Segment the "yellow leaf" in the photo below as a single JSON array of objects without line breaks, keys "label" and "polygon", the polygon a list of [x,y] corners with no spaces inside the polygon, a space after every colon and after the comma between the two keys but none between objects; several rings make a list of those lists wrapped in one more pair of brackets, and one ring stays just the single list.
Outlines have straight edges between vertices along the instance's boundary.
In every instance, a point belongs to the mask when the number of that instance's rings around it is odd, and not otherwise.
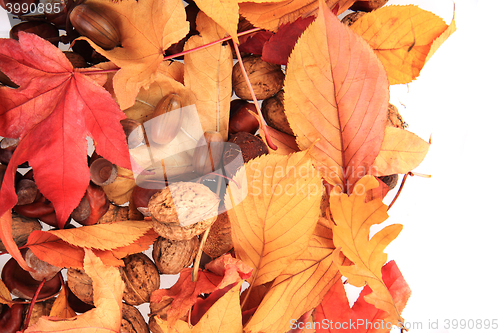
[{"label": "yellow leaf", "polygon": [[132,196],[132,190],[136,184],[134,179],[134,175],[132,171],[128,169],[117,166],[118,174],[116,180],[109,184],[102,187],[105,193],[107,198],[115,204],[120,205],[124,204],[130,201]]},{"label": "yellow leaf", "polygon": [[314,164],[326,181],[333,185],[341,185],[347,194],[359,178],[367,174],[382,144],[386,124],[389,95],[387,77],[383,66],[367,43],[338,20],[321,1],[319,15],[300,37],[289,58],[284,86],[284,104],[286,116],[297,139],[298,146],[302,149],[311,147],[311,156],[314,160]]},{"label": "yellow leaf", "polygon": [[331,229],[323,223],[318,223],[309,243],[307,250],[291,263],[277,278],[250,320],[245,326],[246,332],[286,332],[290,327],[291,320],[299,318],[303,314],[319,305],[323,297],[341,276],[338,267],[340,249],[334,249]]},{"label": "yellow leaf", "polygon": [[[232,53],[230,47],[221,43],[217,43],[216,45],[185,55],[184,59],[185,67],[185,84],[194,94],[196,98],[196,106],[201,123],[204,131],[216,131],[221,133],[225,140],[227,140],[229,121],[229,115],[232,90],[232,83],[231,79],[233,63]],[[186,43],[185,49],[191,49],[214,41],[224,37],[225,31],[220,26],[204,13],[200,12],[197,17],[196,24],[200,35],[191,37]]]},{"label": "yellow leaf", "polygon": [[455,32],[457,28],[456,27],[455,18],[453,18],[452,21],[446,30],[436,39],[434,41],[431,46],[429,53],[427,55],[425,62],[427,63],[428,61],[441,45]]},{"label": "yellow leaf", "polygon": [[241,188],[231,182],[225,198],[226,207],[232,207],[231,202],[241,202],[232,209],[228,210],[231,226],[231,233],[237,257],[255,270],[250,280],[255,285],[263,284],[274,279],[300,255],[306,250],[320,213],[320,202],[322,194],[322,183],[318,174],[313,168],[307,151],[286,155],[265,155],[246,163],[244,168],[239,170],[234,178]]},{"label": "yellow leaf", "polygon": [[[261,0],[248,2],[245,0],[239,0],[240,4],[240,13],[255,26],[276,32],[281,25],[293,22],[299,18],[303,18],[318,14],[318,1],[312,0],[271,1]],[[356,0],[327,0],[327,5],[331,10],[338,4],[338,13],[341,13],[348,9]]]},{"label": "yellow leaf", "polygon": [[134,0],[125,0],[116,2],[97,0],[90,0],[86,3],[100,7],[118,26],[121,38],[121,46],[110,50],[104,50],[88,39],[84,38],[101,54],[121,68],[115,75],[113,79],[113,85],[117,100],[122,110],[132,106],[140,88],[148,89],[149,85],[155,81],[158,67],[162,62],[164,50],[184,37],[189,32],[189,24],[186,20],[186,15],[182,1],[178,0],[143,0],[139,2]]},{"label": "yellow leaf", "polygon": [[95,308],[75,317],[64,319],[45,317],[40,318],[36,324],[28,328],[25,332],[29,333],[54,332],[104,333],[115,332],[120,332],[121,320],[122,298],[124,287],[124,283],[120,276],[118,268],[103,265],[100,259],[93,254],[92,250],[85,249],[84,270],[90,277],[92,281]]},{"label": "yellow leaf", "polygon": [[149,231],[152,227],[151,222],[143,221],[132,221],[128,220],[124,221],[102,224],[98,224],[90,226],[84,226],[79,228],[55,230],[47,231],[47,232],[55,235],[70,244],[78,247],[91,248],[102,250],[110,250],[131,244]]},{"label": "yellow leaf", "polygon": [[242,333],[242,318],[240,306],[240,289],[243,281],[239,281],[239,282],[214,303],[195,326],[192,332],[195,333]]},{"label": "yellow leaf", "polygon": [[67,286],[63,286],[60,293],[59,294],[53,304],[50,311],[50,316],[52,317],[56,317],[64,319],[66,318],[70,318],[76,316],[76,315],[75,311],[71,308],[68,302],[67,295]]},{"label": "yellow leaf", "polygon": [[381,176],[395,174],[404,174],[414,169],[422,162],[428,151],[430,144],[414,134],[406,130],[387,126],[385,132],[385,136],[379,154],[376,158],[370,171],[375,176]]},{"label": "yellow leaf", "polygon": [[0,280],[0,304],[11,304],[12,302],[12,300],[10,292],[3,282],[4,281]]},{"label": "yellow leaf", "polygon": [[[418,76],[425,63],[429,59],[429,54],[434,53],[437,47],[453,32],[451,28],[447,34],[442,34],[449,28],[441,18],[432,13],[413,5],[404,6],[385,6],[372,12],[368,13],[352,24],[350,28],[364,38],[374,50],[386,68],[390,84],[402,84],[410,82]],[[431,46],[439,36],[443,36],[440,43],[434,45],[432,53]]]},{"label": "yellow leaf", "polygon": [[237,0],[196,0],[196,4],[200,10],[204,13],[209,17],[222,28],[232,37],[237,41],[237,32],[239,17],[238,9],[239,9]]},{"label": "yellow leaf", "polygon": [[388,218],[387,207],[379,198],[365,203],[366,191],[378,187],[378,182],[373,176],[367,175],[358,181],[354,188],[353,192],[349,197],[345,194],[333,193],[330,197],[330,207],[333,220],[332,226],[333,234],[333,241],[336,247],[340,247],[345,256],[355,264],[351,266],[339,266],[341,273],[347,277],[349,283],[360,288],[366,284],[372,289],[372,293],[365,296],[365,300],[379,309],[386,311],[388,315],[385,321],[392,322],[395,326],[399,322],[404,322],[400,315],[396,305],[382,279],[381,269],[387,260],[387,254],[382,251],[390,242],[395,239],[402,229],[402,225],[396,224],[390,225],[377,232],[370,240],[369,235],[371,225],[381,223]]}]

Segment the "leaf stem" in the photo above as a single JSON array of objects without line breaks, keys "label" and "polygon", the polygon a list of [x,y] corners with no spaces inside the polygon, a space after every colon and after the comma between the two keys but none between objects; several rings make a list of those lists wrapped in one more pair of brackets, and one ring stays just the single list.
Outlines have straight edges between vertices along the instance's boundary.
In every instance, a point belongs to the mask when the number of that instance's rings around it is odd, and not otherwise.
[{"label": "leaf stem", "polygon": [[242,58],[237,44],[235,40],[233,40],[234,47],[243,76],[248,87],[260,119],[259,123],[261,124],[260,129],[262,129],[267,143],[270,148],[277,151],[277,147],[272,141],[266,126],[264,125],[265,123],[257,98],[253,89],[246,70],[243,64]]},{"label": "leaf stem", "polygon": [[30,304],[29,310],[28,310],[25,321],[24,329],[23,331],[27,329],[29,325],[31,315],[35,304],[39,294],[46,281],[46,279],[44,278],[39,285],[34,295]]},{"label": "leaf stem", "polygon": [[[214,45],[232,39],[228,36],[201,46],[196,47],[192,49],[186,50],[182,52],[164,57],[163,61],[168,60],[182,56]],[[86,75],[95,74],[102,74],[116,72],[121,68],[117,67],[112,69],[98,69],[79,72]],[[237,35],[238,37],[259,31],[264,29],[258,28],[254,28],[238,33]]]},{"label": "leaf stem", "polygon": [[402,191],[403,188],[407,178],[410,173],[411,175],[411,172],[405,174],[398,190],[398,191],[393,199],[389,205],[387,209],[387,211],[391,208],[396,201]]}]

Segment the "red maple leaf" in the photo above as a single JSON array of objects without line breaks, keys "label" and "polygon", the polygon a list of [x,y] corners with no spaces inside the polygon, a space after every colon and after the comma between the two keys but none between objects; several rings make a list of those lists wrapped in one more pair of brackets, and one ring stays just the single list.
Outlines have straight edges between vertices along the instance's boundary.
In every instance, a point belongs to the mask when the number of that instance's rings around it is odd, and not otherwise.
[{"label": "red maple leaf", "polygon": [[84,194],[90,180],[90,176],[87,161],[87,135],[94,140],[97,153],[112,162],[123,167],[130,168],[130,160],[124,132],[119,121],[126,117],[109,93],[93,79],[103,79],[106,74],[91,74],[88,69],[74,69],[61,50],[35,35],[21,32],[19,36],[19,42],[11,39],[0,39],[0,70],[9,76],[11,80],[20,86],[18,89],[0,87],[0,136],[20,139],[19,143],[8,165],[0,192],[0,217],[16,204],[17,198],[14,187],[14,175],[18,165],[26,161],[33,167],[35,181],[42,194],[53,203],[60,228],[64,225],[73,209],[77,206]]},{"label": "red maple leaf", "polygon": [[[321,328],[315,331],[318,333],[323,332],[336,332],[340,330],[343,332],[370,333],[385,333],[390,332],[392,326],[389,321],[383,321],[387,316],[386,312],[378,309],[365,301],[364,296],[369,294],[373,291],[367,286],[364,287],[356,301],[351,308],[349,305],[342,281],[340,280],[332,286],[332,287],[323,299],[321,304],[316,309],[316,313],[315,322],[322,323]],[[390,293],[400,313],[403,310],[411,294],[411,290],[402,275],[399,269],[394,261],[390,261],[382,267],[382,278]],[[401,323],[401,329],[404,323]]]}]

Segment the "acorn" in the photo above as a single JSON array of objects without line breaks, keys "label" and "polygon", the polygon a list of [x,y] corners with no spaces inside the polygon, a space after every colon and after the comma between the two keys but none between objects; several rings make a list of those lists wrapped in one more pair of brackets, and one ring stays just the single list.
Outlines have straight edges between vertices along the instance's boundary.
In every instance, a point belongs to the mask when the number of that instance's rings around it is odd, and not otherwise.
[{"label": "acorn", "polygon": [[120,44],[120,33],[109,17],[105,15],[103,10],[93,5],[85,4],[85,3],[74,7],[69,16],[72,25],[80,34],[87,37],[104,50],[111,50]]},{"label": "acorn", "polygon": [[204,175],[213,172],[218,169],[221,161],[224,148],[223,138],[220,132],[211,131],[207,131],[200,139],[194,151],[193,158],[194,171],[200,175]]},{"label": "acorn", "polygon": [[163,145],[169,143],[177,136],[182,124],[182,98],[177,94],[173,93],[165,96],[160,100],[156,106],[151,121],[147,123],[151,126],[146,129],[149,139],[155,143]]}]

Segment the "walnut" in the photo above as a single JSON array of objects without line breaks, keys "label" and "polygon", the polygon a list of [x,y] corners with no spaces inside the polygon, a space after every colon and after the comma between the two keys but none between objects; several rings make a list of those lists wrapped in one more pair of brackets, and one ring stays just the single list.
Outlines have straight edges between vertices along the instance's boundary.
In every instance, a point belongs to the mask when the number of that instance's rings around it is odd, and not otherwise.
[{"label": "walnut", "polygon": [[162,237],[175,240],[186,240],[198,235],[208,228],[216,220],[220,198],[206,186],[198,183],[184,182],[179,182],[170,185],[166,188],[152,196],[149,202],[148,206],[153,222],[153,229]]},{"label": "walnut", "polygon": [[199,240],[196,236],[188,240],[180,240],[178,241],[164,238],[159,236],[153,245],[153,258],[159,271],[164,274],[178,274],[182,269],[191,265],[196,255],[199,244]]},{"label": "walnut", "polygon": [[148,256],[143,253],[136,253],[123,258],[125,266],[119,268],[122,278],[125,283],[125,289],[123,294],[123,298],[126,303],[132,305],[138,305],[149,302],[150,296],[153,291],[159,289],[160,283],[160,277],[157,268]]},{"label": "walnut", "polygon": [[85,303],[93,305],[93,292],[92,281],[91,277],[82,270],[71,268],[67,269],[67,280],[68,286],[75,296]]},{"label": "walnut", "polygon": [[267,124],[271,127],[277,130],[293,136],[295,135],[292,130],[285,114],[284,103],[284,93],[281,89],[277,94],[267,99],[262,102],[262,112]]},{"label": "walnut", "polygon": [[219,257],[227,252],[233,248],[233,245],[231,235],[231,227],[227,212],[222,212],[217,218],[217,219],[211,228],[205,244],[203,250],[207,255],[213,258]]},{"label": "walnut", "polygon": [[119,333],[149,333],[149,330],[144,318],[138,309],[133,306],[124,303],[122,306],[122,319],[120,331]]},{"label": "walnut", "polygon": [[[263,61],[259,56],[251,55],[243,58],[242,61],[245,68],[248,74],[250,82],[258,100],[269,98],[282,89],[285,76],[280,65],[273,64]],[[232,77],[232,83],[235,94],[240,98],[250,100],[252,97],[249,89],[242,73],[240,64],[237,62],[233,68]]]}]

